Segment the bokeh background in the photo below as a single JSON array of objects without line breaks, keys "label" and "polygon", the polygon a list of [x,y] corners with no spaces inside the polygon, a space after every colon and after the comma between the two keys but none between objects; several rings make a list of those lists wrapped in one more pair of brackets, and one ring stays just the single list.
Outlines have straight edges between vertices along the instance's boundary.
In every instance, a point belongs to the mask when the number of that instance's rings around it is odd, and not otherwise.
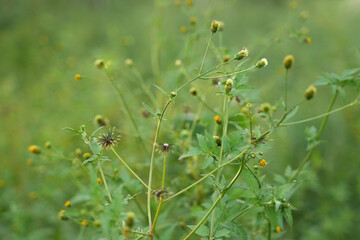
[{"label": "bokeh background", "polygon": [[[71,160],[77,147],[86,151],[86,147],[79,138],[62,130],[63,126],[76,128],[100,114],[108,118],[112,126],[118,127],[123,134],[124,142],[121,151],[133,164],[146,162],[142,154],[138,152],[134,131],[114,91],[108,83],[104,74],[93,66],[94,59],[103,58],[112,66],[120,86],[126,90],[126,99],[141,126],[141,130],[150,142],[154,122],[143,118],[141,101],[149,101],[144,96],[136,76],[123,64],[126,58],[133,59],[135,66],[148,84],[157,83],[167,90],[174,89],[182,73],[174,65],[175,59],[181,59],[190,73],[195,73],[206,46],[211,20],[215,19],[222,20],[226,25],[220,37],[214,36],[214,43],[223,45],[231,56],[245,45],[250,51],[250,61],[254,62],[261,57],[267,57],[269,65],[266,69],[252,73],[250,79],[256,93],[254,101],[276,103],[282,96],[284,73],[282,62],[285,55],[290,54],[295,55],[295,64],[289,75],[290,103],[294,103],[303,96],[304,90],[326,72],[340,73],[345,69],[358,68],[360,63],[360,0],[276,1],[195,0],[191,7],[183,0],[178,1],[84,0],[53,1],[35,0],[24,1],[0,0],[0,9],[0,223],[0,239],[75,239],[81,226],[59,221],[56,214],[76,190],[76,170]],[[283,237],[287,239],[356,239],[360,232],[360,185],[359,164],[360,116],[358,106],[331,116],[323,136],[321,146],[316,150],[305,182],[294,197],[293,202],[298,210],[294,212],[294,228]],[[306,145],[304,126],[319,125],[320,120],[303,125],[279,130],[273,136],[273,148],[266,154],[271,163],[267,169],[270,180],[274,174],[282,174],[288,165],[295,168],[304,156]],[[325,112],[331,97],[329,87],[319,87],[315,101],[305,103],[293,120],[304,118]],[[27,150],[29,145],[36,144],[42,147],[49,140],[58,157],[65,156],[62,164],[47,162],[34,158]],[[177,107],[169,111],[169,121],[163,126],[170,126],[170,120],[183,113],[183,102],[190,97],[185,95],[176,102]],[[336,106],[342,106],[354,99],[357,93],[350,89],[346,100],[338,99]],[[221,98],[209,98],[208,103],[215,108],[221,109]],[[205,63],[205,68],[213,65],[217,56],[210,50],[209,59]],[[191,113],[197,110],[191,101],[187,101]],[[189,17],[197,17],[195,26],[190,24]],[[82,78],[79,82],[74,79],[75,74],[81,74]],[[161,96],[158,91],[152,87],[151,92]],[[212,118],[211,113],[204,113],[204,117]],[[193,50],[189,52],[187,45],[192,44]]]}]

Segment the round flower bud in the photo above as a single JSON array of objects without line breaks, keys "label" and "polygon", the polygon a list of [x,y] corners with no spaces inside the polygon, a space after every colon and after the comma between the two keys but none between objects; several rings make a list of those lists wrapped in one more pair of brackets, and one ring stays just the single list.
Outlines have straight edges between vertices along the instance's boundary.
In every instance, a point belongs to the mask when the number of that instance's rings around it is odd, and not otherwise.
[{"label": "round flower bud", "polygon": [[223,58],[223,62],[228,62],[230,59],[230,55],[225,55]]},{"label": "round flower bud", "polygon": [[132,59],[128,58],[125,60],[125,65],[128,67],[132,67],[133,65],[134,64]]},{"label": "round flower bud", "polygon": [[244,107],[241,109],[241,112],[245,115],[247,115],[249,112],[248,108]]},{"label": "round flower bud", "polygon": [[212,33],[216,33],[217,32],[219,28],[220,22],[216,20],[213,20],[211,24],[211,28],[210,29]]},{"label": "round flower bud", "polygon": [[102,182],[101,178],[97,178],[97,183],[101,185],[102,183]]},{"label": "round flower bud", "polygon": [[171,94],[171,98],[177,97],[175,96],[177,95],[175,91],[172,91]]},{"label": "round flower bud", "polygon": [[97,68],[101,69],[105,67],[105,63],[103,59],[97,59],[94,63],[94,64]]},{"label": "round flower bud", "polygon": [[197,92],[195,88],[194,87],[190,89],[190,93],[194,96],[198,95],[197,94]]},{"label": "round flower bud", "polygon": [[310,14],[306,11],[302,11],[300,14],[300,18],[303,20],[304,20],[308,19],[309,15]]},{"label": "round flower bud", "polygon": [[221,122],[221,117],[218,115],[217,114],[214,118],[215,123],[219,124],[220,126]]},{"label": "round flower bud", "polygon": [[284,62],[284,66],[286,69],[290,69],[293,64],[294,60],[294,56],[292,55],[289,55],[285,56],[284,60],[283,64]]},{"label": "round flower bud", "polygon": [[233,80],[232,79],[228,79],[226,82],[225,87],[225,91],[226,93],[230,93],[232,89],[233,85]]},{"label": "round flower bud", "polygon": [[256,65],[257,68],[262,68],[268,65],[268,62],[266,58],[263,58],[257,62]]},{"label": "round flower bud", "polygon": [[186,33],[187,31],[187,27],[186,26],[182,26],[180,29],[181,33]]},{"label": "round flower bud", "polygon": [[76,156],[80,156],[82,154],[82,150],[79,148],[78,147],[75,151],[75,154]]},{"label": "round flower bud", "polygon": [[75,77],[76,80],[81,80],[81,75],[80,74],[76,74]]},{"label": "round flower bud", "polygon": [[259,163],[260,166],[265,167],[267,163],[263,158]]},{"label": "round flower bud", "polygon": [[47,141],[45,144],[45,147],[49,149],[50,147],[51,149],[51,142]]},{"label": "round flower bud", "polygon": [[281,230],[280,226],[277,226],[276,228],[276,232],[279,233],[281,232]]},{"label": "round flower bud", "polygon": [[306,37],[308,38],[305,38],[305,43],[309,45],[311,44],[312,40],[310,37]]},{"label": "round flower bud", "polygon": [[220,145],[221,147],[221,140],[219,136],[213,136],[213,138],[219,147]]},{"label": "round flower bud", "polygon": [[94,119],[95,124],[97,124],[99,126],[106,126],[107,124],[107,120],[101,115],[96,115]]},{"label": "round flower bud", "polygon": [[182,61],[179,59],[178,58],[175,62],[175,65],[176,67],[180,67],[182,65]]},{"label": "round flower bud", "polygon": [[197,21],[196,17],[191,17],[190,20],[190,24],[195,25]]},{"label": "round flower bud", "polygon": [[100,227],[102,224],[100,220],[95,220],[94,223],[95,228],[96,227]]},{"label": "round flower bud", "polygon": [[265,103],[261,104],[261,111],[265,113],[269,113],[271,109],[271,105],[268,103]]},{"label": "round flower bud", "polygon": [[88,222],[86,220],[82,220],[81,224],[83,227],[87,227],[88,226]]},{"label": "round flower bud", "polygon": [[246,49],[245,47],[235,55],[234,59],[239,60],[243,59],[243,58],[248,56],[249,53],[248,49]]},{"label": "round flower bud", "polygon": [[309,100],[313,98],[317,91],[315,86],[311,85],[306,89],[305,94],[304,94],[306,99]]},{"label": "round flower bud", "polygon": [[40,154],[41,152],[41,150],[39,146],[35,145],[32,145],[28,147],[29,152],[35,154]]},{"label": "round flower bud", "polygon": [[128,212],[127,215],[127,217],[125,221],[126,226],[130,227],[131,228],[134,224],[135,214],[132,212]]},{"label": "round flower bud", "polygon": [[83,156],[83,158],[86,160],[90,158],[91,156],[91,154],[87,152],[88,153],[84,153]]},{"label": "round flower bud", "polygon": [[71,202],[70,201],[66,201],[64,205],[66,207],[70,207],[71,206]]}]

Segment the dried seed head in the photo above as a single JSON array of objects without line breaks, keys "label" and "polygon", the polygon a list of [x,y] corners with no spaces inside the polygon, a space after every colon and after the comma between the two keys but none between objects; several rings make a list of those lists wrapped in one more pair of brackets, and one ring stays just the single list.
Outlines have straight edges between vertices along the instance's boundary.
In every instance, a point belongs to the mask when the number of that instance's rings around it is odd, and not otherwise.
[{"label": "dried seed head", "polygon": [[292,55],[289,55],[285,56],[284,60],[283,64],[284,62],[284,66],[286,69],[290,69],[292,66],[294,62],[294,56]]},{"label": "dried seed head", "polygon": [[101,135],[96,139],[98,143],[103,149],[107,149],[107,150],[111,148],[117,144],[117,143],[120,139],[119,135],[115,132],[115,126],[113,129],[109,129],[109,132]]},{"label": "dried seed head", "polygon": [[175,144],[163,143],[159,143],[157,144],[158,146],[158,150],[163,153],[165,152],[169,152],[172,148],[174,145]]},{"label": "dried seed head", "polygon": [[105,67],[105,63],[103,59],[97,59],[94,63],[94,64],[97,68],[102,69]]},{"label": "dried seed head", "polygon": [[262,68],[268,65],[268,62],[266,58],[263,58],[257,62],[256,65],[257,68]]},{"label": "dried seed head", "polygon": [[269,113],[271,109],[271,105],[268,103],[265,103],[261,104],[261,111],[267,113]]},{"label": "dried seed head", "polygon": [[32,145],[28,147],[29,152],[35,154],[40,154],[41,152],[41,150],[39,146],[35,145]]},{"label": "dried seed head", "polygon": [[132,67],[133,65],[134,64],[132,59],[128,58],[125,60],[125,65],[128,67]]},{"label": "dried seed head", "polygon": [[219,124],[220,125],[222,121],[220,116],[218,115],[217,114],[214,118],[215,123]]},{"label": "dried seed head", "polygon": [[190,93],[194,96],[198,95],[197,94],[197,92],[195,88],[194,87],[190,89]]},{"label": "dried seed head", "polygon": [[215,86],[219,84],[220,80],[218,78],[214,78],[213,80],[212,78],[212,84]]},{"label": "dried seed head", "polygon": [[244,48],[235,55],[234,59],[239,60],[240,60],[248,56],[249,53],[248,49],[244,47]]},{"label": "dried seed head", "polygon": [[306,89],[305,94],[304,94],[306,99],[309,100],[313,98],[317,91],[315,86],[311,85]]},{"label": "dried seed head", "polygon": [[227,79],[225,86],[225,91],[227,94],[231,92],[233,85],[233,80],[231,79]]},{"label": "dried seed head", "polygon": [[211,28],[210,29],[212,33],[216,33],[218,31],[220,24],[220,22],[216,20],[213,20],[211,24]]},{"label": "dried seed head", "polygon": [[76,80],[81,80],[81,75],[80,74],[76,74],[75,77]]}]

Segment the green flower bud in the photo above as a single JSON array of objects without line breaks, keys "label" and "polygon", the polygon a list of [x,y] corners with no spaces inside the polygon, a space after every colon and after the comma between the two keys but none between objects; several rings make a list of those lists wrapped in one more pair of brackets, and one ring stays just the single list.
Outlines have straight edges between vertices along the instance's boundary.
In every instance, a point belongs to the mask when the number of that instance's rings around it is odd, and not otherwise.
[{"label": "green flower bud", "polygon": [[284,66],[286,69],[290,69],[293,64],[294,60],[294,56],[292,55],[289,55],[285,56],[284,60],[283,64],[284,62]]},{"label": "green flower bud", "polygon": [[127,215],[127,217],[125,221],[126,226],[130,227],[131,228],[134,224],[135,214],[132,212],[128,212]]},{"label": "green flower bud", "polygon": [[190,93],[194,96],[198,95],[197,94],[197,92],[195,88],[191,88],[190,91]]},{"label": "green flower bud", "polygon": [[177,94],[175,93],[177,92],[173,91],[171,93],[171,98],[175,98]]},{"label": "green flower bud", "polygon": [[211,28],[210,29],[212,33],[216,33],[218,31],[220,24],[220,22],[216,20],[213,20],[211,24]]},{"label": "green flower bud", "polygon": [[257,62],[256,65],[257,68],[262,68],[268,65],[268,62],[266,58],[263,58]]},{"label": "green flower bud", "polygon": [[97,68],[101,69],[105,67],[105,63],[103,59],[97,59],[94,63],[94,64]]},{"label": "green flower bud", "polygon": [[265,103],[261,104],[261,111],[265,113],[269,113],[271,109],[271,105],[268,103]]},{"label": "green flower bud", "polygon": [[239,60],[240,60],[248,56],[249,52],[245,47],[235,55],[234,59]]},{"label": "green flower bud", "polygon": [[304,94],[306,99],[309,100],[313,98],[317,91],[315,86],[311,85],[306,89],[305,94]]},{"label": "green flower bud", "polygon": [[220,145],[221,147],[221,140],[219,136],[213,136],[213,138],[219,147]]},{"label": "green flower bud", "polygon": [[231,92],[233,85],[233,80],[232,79],[228,79],[226,82],[225,87],[225,91],[227,94]]}]

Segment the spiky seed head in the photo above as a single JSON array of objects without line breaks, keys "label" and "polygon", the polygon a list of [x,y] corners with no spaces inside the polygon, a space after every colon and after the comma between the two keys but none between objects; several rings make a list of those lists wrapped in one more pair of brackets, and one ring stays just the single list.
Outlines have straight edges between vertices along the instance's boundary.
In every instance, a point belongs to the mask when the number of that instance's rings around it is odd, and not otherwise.
[{"label": "spiky seed head", "polygon": [[95,60],[94,64],[97,68],[102,69],[105,67],[105,63],[103,59],[99,59]]},{"label": "spiky seed head", "polygon": [[268,65],[268,62],[266,58],[263,58],[257,62],[256,65],[257,68],[262,68]]},{"label": "spiky seed head", "polygon": [[294,62],[294,56],[292,55],[289,55],[285,56],[284,60],[283,64],[284,62],[284,66],[286,69],[290,69],[292,66]]},{"label": "spiky seed head", "polygon": [[211,24],[211,28],[210,29],[212,33],[216,33],[217,32],[219,28],[220,22],[216,20],[213,20]]},{"label": "spiky seed head", "polygon": [[239,60],[240,60],[248,56],[249,52],[247,48],[243,47],[243,49],[236,54],[234,58],[234,59]]},{"label": "spiky seed head", "polygon": [[192,87],[194,88],[191,88],[189,92],[194,96],[198,95],[197,94],[197,92],[196,88]]},{"label": "spiky seed head", "polygon": [[304,94],[306,99],[309,100],[313,98],[317,91],[316,87],[312,85],[310,85],[306,90]]},{"label": "spiky seed head", "polygon": [[120,139],[120,137],[115,131],[115,126],[113,129],[109,129],[109,131],[108,133],[104,133],[99,136],[96,140],[101,147],[102,148],[107,150],[110,149],[117,144],[117,143]]}]

